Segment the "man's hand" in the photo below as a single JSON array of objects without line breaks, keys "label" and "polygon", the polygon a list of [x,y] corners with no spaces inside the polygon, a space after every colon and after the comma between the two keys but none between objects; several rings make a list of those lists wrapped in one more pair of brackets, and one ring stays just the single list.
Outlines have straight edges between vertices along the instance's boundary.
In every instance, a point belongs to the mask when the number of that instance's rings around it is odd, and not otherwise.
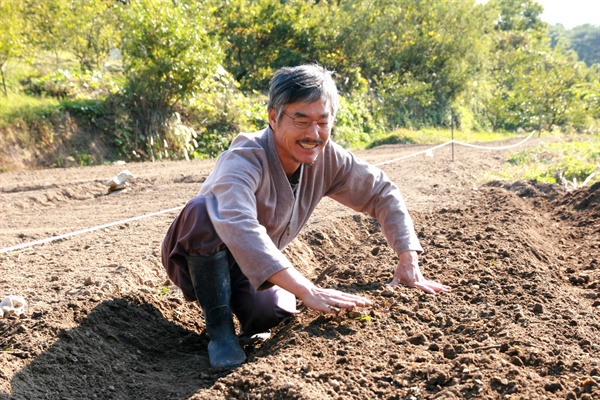
[{"label": "man's hand", "polygon": [[332,289],[326,289],[318,287],[311,282],[294,268],[286,268],[272,275],[269,279],[270,282],[292,293],[300,299],[309,308],[318,311],[329,313],[336,313],[345,308],[363,307],[371,304],[371,301],[364,297],[347,293]]},{"label": "man's hand", "polygon": [[418,255],[416,251],[406,251],[399,254],[399,262],[392,281],[387,285],[394,286],[400,284],[410,287],[416,287],[427,293],[433,294],[450,290],[451,287],[424,278],[420,270],[418,263]]},{"label": "man's hand", "polygon": [[363,297],[343,292],[337,290],[320,288],[315,286],[306,292],[301,298],[301,299],[306,306],[314,310],[325,312],[331,312],[336,313],[343,309],[348,309],[356,307],[364,307],[370,305],[371,301]]}]

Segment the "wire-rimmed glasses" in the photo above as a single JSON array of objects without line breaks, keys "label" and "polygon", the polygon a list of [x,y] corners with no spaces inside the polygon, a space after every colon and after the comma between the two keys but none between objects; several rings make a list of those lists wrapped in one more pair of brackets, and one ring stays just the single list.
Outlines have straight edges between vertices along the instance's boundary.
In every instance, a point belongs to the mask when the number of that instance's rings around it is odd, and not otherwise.
[{"label": "wire-rimmed glasses", "polygon": [[321,118],[314,120],[308,117],[304,116],[293,117],[284,111],[283,110],[283,114],[284,114],[291,119],[295,127],[301,129],[305,129],[311,126],[313,122],[316,122],[318,127],[322,129],[327,129],[331,127],[332,121],[332,117],[330,116]]}]

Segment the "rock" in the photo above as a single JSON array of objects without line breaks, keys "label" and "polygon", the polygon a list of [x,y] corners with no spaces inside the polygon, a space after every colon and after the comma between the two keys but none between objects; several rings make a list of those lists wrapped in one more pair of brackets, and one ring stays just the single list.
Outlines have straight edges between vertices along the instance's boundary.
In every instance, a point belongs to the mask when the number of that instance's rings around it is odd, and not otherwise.
[{"label": "rock", "polygon": [[535,304],[532,311],[537,314],[542,314],[543,312],[543,305],[539,303]]},{"label": "rock", "polygon": [[548,383],[544,386],[545,390],[550,392],[553,393],[563,389],[563,388],[560,382],[551,382],[553,383]]},{"label": "rock", "polygon": [[105,184],[110,187],[115,187],[120,185],[128,181],[132,178],[133,178],[133,174],[128,170],[124,170],[106,182]]},{"label": "rock", "polygon": [[421,345],[425,344],[427,340],[424,334],[423,333],[419,333],[409,338],[408,341],[412,344],[417,345]]},{"label": "rock", "polygon": [[338,380],[334,379],[330,379],[328,382],[331,387],[336,391],[339,391],[341,386]]},{"label": "rock", "polygon": [[24,309],[27,304],[26,300],[22,297],[18,296],[10,295],[4,298],[0,304],[0,309],[1,311],[0,318],[5,318],[13,315],[16,316],[20,316],[24,311]]},{"label": "rock", "polygon": [[510,359],[510,361],[513,365],[518,366],[520,367],[524,365],[524,364],[521,358],[517,356],[512,356]]},{"label": "rock", "polygon": [[106,182],[105,181],[105,185],[109,186],[108,192],[118,192],[122,191],[128,187],[129,185],[128,181],[133,178],[133,174],[128,170],[124,170]]},{"label": "rock", "polygon": [[457,354],[455,348],[450,344],[446,344],[443,349],[443,353],[444,357],[448,359],[452,359],[456,358]]},{"label": "rock", "polygon": [[494,385],[503,386],[508,386],[508,380],[504,378],[497,376],[495,376],[491,378],[490,383]]},{"label": "rock", "polygon": [[429,379],[427,380],[427,384],[433,386],[438,385],[442,386],[448,382],[449,381],[449,377],[445,372],[441,371],[436,371],[438,372],[434,372],[429,375]]},{"label": "rock", "polygon": [[440,349],[439,345],[435,343],[431,343],[428,348],[428,350],[433,351],[439,351]]}]

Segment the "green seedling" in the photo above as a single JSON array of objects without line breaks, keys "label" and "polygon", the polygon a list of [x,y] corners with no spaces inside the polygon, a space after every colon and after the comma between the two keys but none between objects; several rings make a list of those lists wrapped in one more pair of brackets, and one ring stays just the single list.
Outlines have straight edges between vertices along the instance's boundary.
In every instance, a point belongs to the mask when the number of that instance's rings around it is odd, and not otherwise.
[{"label": "green seedling", "polygon": [[157,295],[160,298],[164,297],[164,296],[172,293],[172,290],[166,286],[163,286],[158,290]]}]

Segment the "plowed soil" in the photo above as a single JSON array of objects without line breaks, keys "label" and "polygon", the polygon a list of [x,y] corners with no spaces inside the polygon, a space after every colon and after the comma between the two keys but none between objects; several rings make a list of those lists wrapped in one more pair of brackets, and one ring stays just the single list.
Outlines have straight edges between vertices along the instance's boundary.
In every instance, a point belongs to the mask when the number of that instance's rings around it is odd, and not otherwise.
[{"label": "plowed soil", "polygon": [[[285,250],[298,269],[323,286],[358,293],[373,300],[373,306],[333,315],[306,310],[278,325],[266,341],[245,347],[249,361],[231,372],[210,369],[206,348],[208,341],[199,305],[184,301],[180,292],[168,281],[160,261],[160,244],[178,209],[138,219],[134,218],[178,207],[195,195],[215,161],[147,163],[0,174],[0,246],[4,248],[91,228],[95,228],[65,238],[0,254],[0,299],[8,295],[22,296],[29,302],[22,316],[0,319],[0,399],[444,399],[463,398],[502,399],[600,399],[600,184],[567,192],[562,187],[526,182],[485,182],[505,161],[509,152],[456,148],[454,161],[448,146],[429,156],[421,155],[380,166],[402,189],[425,251],[419,261],[426,277],[451,285],[452,291],[432,296],[407,287],[388,287],[397,260],[383,238],[378,222],[356,213],[325,199],[300,236]],[[424,149],[415,146],[384,146],[356,153],[362,158],[376,164]],[[104,182],[126,168],[135,175],[127,192],[108,194]]]}]

